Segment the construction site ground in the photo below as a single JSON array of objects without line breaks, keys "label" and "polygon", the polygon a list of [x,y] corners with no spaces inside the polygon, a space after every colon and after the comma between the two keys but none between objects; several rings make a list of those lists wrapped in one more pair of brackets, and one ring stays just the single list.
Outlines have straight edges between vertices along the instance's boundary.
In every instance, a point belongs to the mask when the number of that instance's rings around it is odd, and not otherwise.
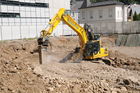
[{"label": "construction site ground", "polygon": [[61,60],[74,51],[75,47],[79,46],[79,39],[75,36],[71,36],[67,37],[62,36],[62,37],[50,37],[51,45],[50,49],[47,54],[44,65],[39,65],[39,58],[37,44],[36,40],[20,40],[6,41],[0,42],[0,93],[140,93],[140,47],[119,47],[115,46],[115,37],[112,36],[108,37],[102,37],[102,42],[103,46],[108,48],[109,52],[109,56],[100,60],[82,60],[78,62],[73,62],[73,58],[67,62],[61,62]]}]

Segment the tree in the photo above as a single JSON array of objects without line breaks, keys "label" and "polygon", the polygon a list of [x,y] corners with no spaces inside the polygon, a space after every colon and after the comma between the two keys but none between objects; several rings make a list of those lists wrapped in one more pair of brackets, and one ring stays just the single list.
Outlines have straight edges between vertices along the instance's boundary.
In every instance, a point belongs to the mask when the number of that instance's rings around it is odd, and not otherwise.
[{"label": "tree", "polygon": [[97,2],[99,0],[90,0],[90,2]]},{"label": "tree", "polygon": [[134,22],[135,21],[136,21],[140,20],[140,14],[137,14],[136,10],[133,17]]},{"label": "tree", "polygon": [[140,12],[138,15],[138,20],[140,20]]},{"label": "tree", "polygon": [[138,4],[140,4],[140,0],[136,0],[134,1]]}]

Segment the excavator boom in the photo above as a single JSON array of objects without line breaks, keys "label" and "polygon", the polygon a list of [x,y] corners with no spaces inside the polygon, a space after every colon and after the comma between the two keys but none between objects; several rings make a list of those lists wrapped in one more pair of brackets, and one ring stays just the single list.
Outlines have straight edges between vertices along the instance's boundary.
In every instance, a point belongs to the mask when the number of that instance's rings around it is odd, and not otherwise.
[{"label": "excavator boom", "polygon": [[65,9],[63,8],[61,8],[58,13],[54,16],[55,17],[51,19],[53,20],[50,20],[49,24],[49,28],[41,31],[42,35],[41,33],[41,37],[45,38],[47,36],[51,35],[54,30],[58,25],[62,20],[64,23],[65,23],[77,33],[79,37],[80,41],[80,43],[81,47],[85,47],[84,46],[88,40],[88,38],[86,32],[83,27],[82,27],[78,24],[77,23],[69,14],[67,14]]},{"label": "excavator boom", "polygon": [[58,25],[62,20],[62,16],[65,12],[65,9],[63,8],[61,8],[58,13],[54,16],[55,17],[51,19],[49,23],[49,28],[41,31],[41,37],[45,38],[47,36],[51,35],[52,33]]}]

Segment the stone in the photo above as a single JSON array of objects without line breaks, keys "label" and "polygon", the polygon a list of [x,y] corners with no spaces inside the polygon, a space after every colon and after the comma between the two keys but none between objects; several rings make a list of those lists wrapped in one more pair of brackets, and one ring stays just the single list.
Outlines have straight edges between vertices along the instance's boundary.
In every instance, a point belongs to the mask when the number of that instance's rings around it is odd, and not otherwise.
[{"label": "stone", "polygon": [[55,89],[51,87],[50,87],[46,89],[48,90],[46,91],[53,91]]},{"label": "stone", "polygon": [[121,91],[127,91],[126,87],[121,87]]}]

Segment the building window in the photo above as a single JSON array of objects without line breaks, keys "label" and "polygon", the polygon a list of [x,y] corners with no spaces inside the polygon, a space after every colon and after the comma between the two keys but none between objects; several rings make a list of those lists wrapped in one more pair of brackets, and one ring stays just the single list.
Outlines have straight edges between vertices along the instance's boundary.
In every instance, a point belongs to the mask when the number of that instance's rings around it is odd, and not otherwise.
[{"label": "building window", "polygon": [[113,17],[113,9],[111,8],[108,9],[108,13],[109,15],[107,16],[112,17]]},{"label": "building window", "polygon": [[20,6],[18,5],[22,6],[35,7],[47,7],[48,9],[49,5],[48,3],[34,3],[22,2],[9,0],[0,0],[0,3],[4,5],[11,5]]},{"label": "building window", "polygon": [[99,18],[103,18],[103,10],[99,10]]},{"label": "building window", "polygon": [[122,17],[122,9],[120,12],[120,17]]},{"label": "building window", "polygon": [[120,18],[120,11],[117,11],[118,18]]},{"label": "building window", "polygon": [[89,11],[90,20],[91,19],[93,19],[93,11]]},{"label": "building window", "polygon": [[15,18],[16,17],[20,17],[20,13],[12,13],[0,12],[0,17],[10,17]]},{"label": "building window", "polygon": [[85,11],[82,11],[82,19],[85,19]]}]

